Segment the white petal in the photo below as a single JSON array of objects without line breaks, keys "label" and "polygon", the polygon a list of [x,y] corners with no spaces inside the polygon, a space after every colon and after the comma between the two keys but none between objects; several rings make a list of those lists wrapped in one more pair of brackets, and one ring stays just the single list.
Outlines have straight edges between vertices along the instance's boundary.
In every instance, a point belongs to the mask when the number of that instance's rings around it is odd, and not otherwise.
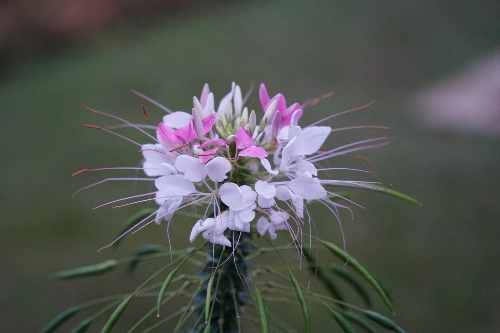
[{"label": "white petal", "polygon": [[302,146],[301,139],[297,137],[293,137],[284,148],[282,152],[281,160],[279,170],[283,170],[291,163],[291,159],[295,156],[301,156],[303,151]]},{"label": "white petal", "polygon": [[255,211],[252,209],[245,209],[238,212],[238,217],[244,222],[250,223],[255,217]]},{"label": "white petal", "polygon": [[261,163],[266,170],[267,171],[271,174],[275,175],[278,174],[278,171],[273,171],[271,167],[270,162],[265,158],[260,158]]},{"label": "white petal", "polygon": [[265,181],[259,180],[255,183],[255,191],[260,195],[268,199],[274,197],[276,193],[276,187],[273,185]]},{"label": "white petal", "polygon": [[255,202],[257,198],[257,192],[253,191],[251,187],[246,185],[244,185],[240,187],[241,193],[242,193],[241,202],[231,207],[229,207],[233,210],[238,211],[244,209],[246,209],[252,206],[256,207],[255,206]]},{"label": "white petal", "polygon": [[298,195],[307,200],[319,199],[324,198],[327,196],[326,190],[322,186],[317,178],[313,178],[302,176],[294,179],[290,181],[287,185],[294,193]]},{"label": "white petal", "polygon": [[221,199],[228,207],[239,204],[241,202],[242,194],[240,190],[239,186],[233,183],[229,182],[230,183],[225,183],[220,187],[218,192]]},{"label": "white petal", "polygon": [[275,201],[274,197],[268,199],[260,195],[258,195],[258,206],[262,208],[269,208],[275,205]]},{"label": "white petal", "polygon": [[215,244],[219,244],[225,246],[231,247],[231,242],[222,234],[216,234],[212,233],[208,232],[210,233],[203,234],[203,237],[211,242]]},{"label": "white petal", "polygon": [[167,175],[156,179],[155,184],[158,189],[166,195],[184,196],[196,192],[196,189],[192,181],[188,180],[181,175]]},{"label": "white petal", "polygon": [[141,150],[144,158],[143,168],[146,175],[151,177],[158,176],[173,174],[178,173],[170,166],[174,163],[174,159],[168,155],[163,146],[159,144],[145,144],[141,146]]},{"label": "white petal", "polygon": [[214,219],[212,218],[208,218],[205,220],[198,220],[196,224],[193,227],[190,236],[190,242],[193,242],[195,238],[196,238],[198,234],[214,226]]},{"label": "white petal", "polygon": [[217,182],[221,182],[227,178],[227,172],[231,171],[232,165],[228,160],[224,158],[219,156],[207,163],[205,167],[208,176],[212,181]]},{"label": "white petal", "polygon": [[294,205],[296,215],[301,218],[303,217],[303,199],[301,196],[297,195],[294,193],[288,188],[284,186],[278,186],[277,189],[276,197],[280,200],[291,200]]},{"label": "white petal", "polygon": [[270,226],[270,224],[268,220],[264,217],[260,217],[257,222],[257,229],[258,233],[262,236],[267,232]]},{"label": "white petal", "polygon": [[197,182],[205,179],[207,174],[205,169],[205,165],[200,163],[199,159],[191,156],[185,155],[181,155],[176,158],[175,166],[179,172],[184,172],[184,177],[193,182]]},{"label": "white petal", "polygon": [[163,118],[163,123],[172,128],[176,129],[187,126],[192,118],[190,114],[182,111],[177,111],[166,115]]},{"label": "white petal", "polygon": [[296,169],[301,173],[308,173],[312,175],[317,176],[317,170],[315,166],[311,163],[301,158],[297,158]]},{"label": "white petal", "polygon": [[302,132],[303,139],[307,144],[304,145],[304,155],[308,155],[312,154],[316,152],[320,149],[324,142],[327,138],[331,131],[331,128],[327,126],[313,126],[305,128]]},{"label": "white petal", "polygon": [[272,209],[270,218],[272,223],[275,225],[279,225],[286,221],[290,218],[290,216],[287,212],[283,211],[277,211],[273,210]]}]

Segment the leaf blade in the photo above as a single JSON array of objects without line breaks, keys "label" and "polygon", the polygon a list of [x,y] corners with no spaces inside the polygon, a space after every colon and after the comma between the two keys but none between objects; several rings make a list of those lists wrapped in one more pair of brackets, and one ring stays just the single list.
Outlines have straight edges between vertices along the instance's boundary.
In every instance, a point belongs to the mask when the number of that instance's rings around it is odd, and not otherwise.
[{"label": "leaf blade", "polygon": [[302,310],[303,315],[305,324],[305,331],[306,333],[310,332],[310,318],[306,302],[299,284],[295,277],[289,269],[289,276],[291,281],[293,285]]},{"label": "leaf blade", "polygon": [[80,310],[80,306],[74,306],[67,309],[60,313],[55,317],[44,327],[42,329],[39,333],[47,333],[54,332],[59,326],[70,318],[74,315]]},{"label": "leaf blade", "polygon": [[368,310],[364,310],[363,312],[367,317],[376,322],[382,326],[388,329],[398,333],[404,333],[406,332],[393,321],[387,317],[380,314],[374,311]]},{"label": "leaf blade", "polygon": [[356,331],[354,329],[340,313],[334,310],[331,310],[331,312],[333,316],[339,325],[345,333],[356,333]]},{"label": "leaf blade", "polygon": [[320,240],[321,243],[331,252],[337,256],[349,262],[351,266],[355,268],[372,286],[377,292],[384,302],[390,311],[393,312],[393,307],[391,302],[387,294],[374,277],[354,258],[345,252],[334,244],[326,241]]},{"label": "leaf blade", "polygon": [[105,273],[115,268],[118,263],[116,259],[110,259],[103,262],[97,264],[84,266],[78,268],[62,271],[55,274],[54,277],[56,279],[70,279],[89,276],[98,275]]},{"label": "leaf blade", "polygon": [[128,297],[120,303],[110,317],[101,331],[101,333],[109,333],[115,325],[116,323],[123,313],[128,305],[133,295],[131,295]]},{"label": "leaf blade", "polygon": [[266,314],[263,301],[261,294],[256,287],[255,292],[255,303],[260,321],[261,329],[263,333],[269,333],[269,328]]}]

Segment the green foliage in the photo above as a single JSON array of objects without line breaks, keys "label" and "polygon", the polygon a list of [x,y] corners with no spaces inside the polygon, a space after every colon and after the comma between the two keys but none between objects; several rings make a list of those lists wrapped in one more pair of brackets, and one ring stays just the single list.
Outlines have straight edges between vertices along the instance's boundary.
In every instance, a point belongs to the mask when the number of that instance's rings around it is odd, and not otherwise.
[{"label": "green foliage", "polygon": [[115,268],[118,264],[117,260],[112,259],[99,263],[99,264],[84,266],[78,268],[62,271],[55,274],[53,278],[60,279],[71,279],[91,276],[94,275],[100,275],[105,273]]},{"label": "green foliage", "polygon": [[117,307],[110,317],[101,331],[101,333],[107,333],[111,332],[112,329],[127,307],[132,297],[132,295],[122,301]]},{"label": "green foliage", "polygon": [[74,306],[62,312],[51,320],[40,332],[41,333],[49,333],[55,331],[59,326],[70,318],[78,312],[81,308],[78,306]]}]

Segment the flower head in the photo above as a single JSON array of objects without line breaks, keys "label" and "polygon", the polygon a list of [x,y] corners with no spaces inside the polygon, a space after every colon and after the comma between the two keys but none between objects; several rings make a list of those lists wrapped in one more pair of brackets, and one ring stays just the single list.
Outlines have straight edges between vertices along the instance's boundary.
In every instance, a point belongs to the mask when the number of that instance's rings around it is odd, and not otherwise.
[{"label": "flower head", "polygon": [[[140,144],[143,157],[142,168],[147,178],[117,178],[103,180],[154,180],[155,191],[143,195],[150,196],[158,206],[154,220],[159,224],[164,220],[170,221],[178,211],[192,205],[204,207],[202,217],[194,224],[189,238],[192,243],[199,235],[212,243],[227,246],[233,246],[231,234],[254,231],[263,236],[268,232],[271,239],[276,239],[279,231],[288,230],[294,242],[299,243],[307,210],[307,203],[318,201],[328,208],[338,220],[338,208],[346,208],[332,199],[338,195],[331,191],[333,187],[347,187],[370,188],[369,183],[329,179],[325,171],[336,170],[346,170],[346,168],[319,168],[318,163],[342,155],[387,144],[388,140],[384,137],[369,139],[326,150],[322,148],[331,132],[337,130],[327,126],[300,126],[299,121],[303,113],[303,108],[298,102],[287,106],[285,97],[281,94],[270,97],[264,84],[260,85],[259,94],[262,109],[258,112],[248,109],[242,96],[240,87],[233,83],[230,92],[222,98],[216,112],[213,94],[208,85],[204,86],[200,98],[194,97],[191,112],[179,111],[169,112],[155,128],[156,139],[140,126],[123,121],[126,125],[135,127],[156,142]],[[130,200],[138,197],[137,195],[120,200]],[[259,121],[257,114],[263,115]]]}]

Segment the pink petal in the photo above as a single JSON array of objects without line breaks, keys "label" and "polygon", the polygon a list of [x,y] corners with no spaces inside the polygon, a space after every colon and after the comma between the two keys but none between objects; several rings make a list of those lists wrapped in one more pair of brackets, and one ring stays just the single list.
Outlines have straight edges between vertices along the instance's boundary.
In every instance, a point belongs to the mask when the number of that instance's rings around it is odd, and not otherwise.
[{"label": "pink petal", "polygon": [[235,140],[237,149],[242,149],[250,147],[254,146],[253,145],[253,140],[250,134],[241,126],[240,125],[236,132],[235,136]]},{"label": "pink petal", "polygon": [[210,91],[208,83],[206,83],[203,88],[202,92],[200,96],[200,100],[199,100],[202,107],[203,108],[205,108],[207,100],[208,94],[209,96]]},{"label": "pink petal", "polygon": [[180,144],[184,143],[183,139],[177,135],[177,131],[169,127],[163,123],[160,123],[158,127],[158,133],[161,138],[162,139],[168,142],[170,142],[176,144]]},{"label": "pink petal", "polygon": [[247,148],[241,151],[240,151],[238,155],[244,157],[252,157],[263,158],[268,156],[268,154],[266,150],[264,148],[260,147],[252,146],[254,147]]},{"label": "pink petal", "polygon": [[263,110],[266,111],[266,107],[268,106],[270,100],[266,87],[264,83],[263,82],[260,86],[259,91],[259,97]]},{"label": "pink petal", "polygon": [[202,144],[197,146],[197,148],[202,149],[206,147],[211,144],[216,144],[214,145],[222,146],[226,144],[226,141],[222,139],[211,139],[206,141]]},{"label": "pink petal", "polygon": [[200,163],[204,164],[208,161],[222,148],[219,147],[215,147],[217,148],[210,149],[203,152],[203,154],[198,154],[197,156],[199,157]]},{"label": "pink petal", "polygon": [[217,114],[214,113],[203,119],[202,120],[203,130],[203,134],[207,134],[210,131],[214,124],[215,123]]}]

